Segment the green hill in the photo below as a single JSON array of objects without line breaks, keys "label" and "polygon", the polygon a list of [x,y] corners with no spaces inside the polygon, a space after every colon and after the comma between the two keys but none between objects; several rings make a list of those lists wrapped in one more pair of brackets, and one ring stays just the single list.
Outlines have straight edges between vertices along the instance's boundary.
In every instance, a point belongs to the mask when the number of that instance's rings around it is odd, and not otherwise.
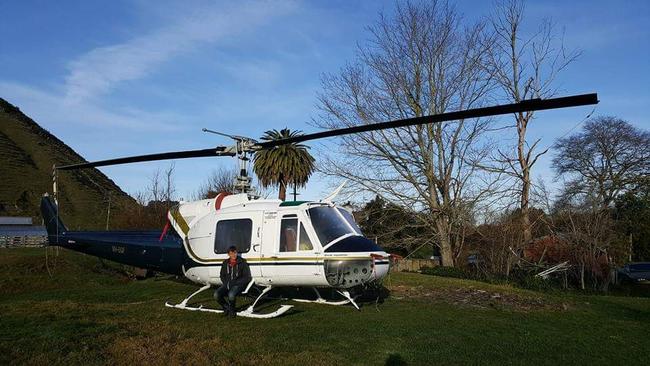
[{"label": "green hill", "polygon": [[[79,154],[23,113],[15,106],[0,97],[0,216],[32,216],[35,223],[41,222],[39,210],[40,198],[46,192],[52,192],[52,168],[54,164],[61,165],[85,161]],[[88,229],[105,227],[107,217],[109,196],[111,204],[111,217],[116,217],[120,212],[128,207],[135,205],[135,201],[118,187],[115,183],[97,169],[84,169],[84,170],[59,172],[59,199],[61,214],[69,228],[81,228]]]}]

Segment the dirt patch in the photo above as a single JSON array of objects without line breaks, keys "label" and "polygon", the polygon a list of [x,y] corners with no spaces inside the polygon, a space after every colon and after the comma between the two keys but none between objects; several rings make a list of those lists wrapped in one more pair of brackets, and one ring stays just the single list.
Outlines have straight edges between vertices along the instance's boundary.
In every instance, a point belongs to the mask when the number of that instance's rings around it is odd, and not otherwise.
[{"label": "dirt patch", "polygon": [[397,299],[405,298],[410,299],[416,299],[434,302],[442,302],[460,306],[464,306],[480,308],[489,308],[506,309],[520,311],[545,310],[569,310],[569,304],[563,303],[559,303],[546,300],[540,296],[528,296],[517,294],[488,290],[472,287],[426,288],[423,286],[413,286],[400,285],[391,287],[391,296]]}]

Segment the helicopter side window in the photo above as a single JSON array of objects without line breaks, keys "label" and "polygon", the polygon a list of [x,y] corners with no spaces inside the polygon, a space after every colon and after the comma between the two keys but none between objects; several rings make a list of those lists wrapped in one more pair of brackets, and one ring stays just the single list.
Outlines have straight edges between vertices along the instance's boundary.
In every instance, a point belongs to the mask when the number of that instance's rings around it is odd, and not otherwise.
[{"label": "helicopter side window", "polygon": [[237,247],[239,253],[245,253],[250,250],[252,233],[252,219],[233,219],[231,220],[222,220],[217,223],[215,238],[214,249],[215,253],[220,254],[227,253],[229,247],[233,245]]},{"label": "helicopter side window", "polygon": [[292,252],[296,251],[297,246],[298,232],[298,218],[294,215],[289,216],[285,216],[281,221],[280,246],[280,252]]}]

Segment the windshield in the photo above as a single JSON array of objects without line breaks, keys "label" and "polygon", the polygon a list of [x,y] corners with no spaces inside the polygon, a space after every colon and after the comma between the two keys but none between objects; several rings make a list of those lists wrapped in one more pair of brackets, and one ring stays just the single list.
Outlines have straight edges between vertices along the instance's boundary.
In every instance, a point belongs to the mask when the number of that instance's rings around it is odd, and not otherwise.
[{"label": "windshield", "polygon": [[311,221],[319,240],[323,246],[340,237],[347,234],[355,234],[355,233],[341,216],[338,214],[336,209],[328,206],[312,207],[308,211]]},{"label": "windshield", "polygon": [[350,225],[355,230],[357,234],[362,235],[361,229],[359,227],[355,221],[353,215],[348,211],[342,208],[338,208],[338,210],[343,216]]}]

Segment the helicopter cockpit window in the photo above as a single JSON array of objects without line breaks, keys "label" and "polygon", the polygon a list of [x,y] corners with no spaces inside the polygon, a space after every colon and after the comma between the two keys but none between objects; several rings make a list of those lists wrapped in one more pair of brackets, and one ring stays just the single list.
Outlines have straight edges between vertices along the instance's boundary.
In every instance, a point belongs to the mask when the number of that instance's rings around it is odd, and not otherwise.
[{"label": "helicopter cockpit window", "polygon": [[285,217],[281,220],[280,247],[280,252],[291,252],[296,251],[297,246],[298,232],[298,221],[297,217]]},{"label": "helicopter cockpit window", "polygon": [[299,248],[299,250],[303,251],[304,250],[313,250],[313,246],[309,237],[305,229],[303,224],[301,222],[300,227]]},{"label": "helicopter cockpit window", "polygon": [[250,251],[252,231],[252,220],[248,219],[235,219],[231,220],[222,220],[217,223],[214,248],[215,253],[220,254],[227,253],[229,247],[233,245],[237,247],[239,253],[245,253]]},{"label": "helicopter cockpit window", "polygon": [[361,229],[359,227],[355,221],[355,220],[352,214],[348,211],[342,208],[337,208],[338,210],[350,225],[357,233],[357,234],[362,235]]},{"label": "helicopter cockpit window", "polygon": [[349,234],[356,234],[354,231],[342,216],[338,213],[336,208],[326,206],[312,207],[308,210],[313,226],[320,241],[323,246],[340,237]]}]

